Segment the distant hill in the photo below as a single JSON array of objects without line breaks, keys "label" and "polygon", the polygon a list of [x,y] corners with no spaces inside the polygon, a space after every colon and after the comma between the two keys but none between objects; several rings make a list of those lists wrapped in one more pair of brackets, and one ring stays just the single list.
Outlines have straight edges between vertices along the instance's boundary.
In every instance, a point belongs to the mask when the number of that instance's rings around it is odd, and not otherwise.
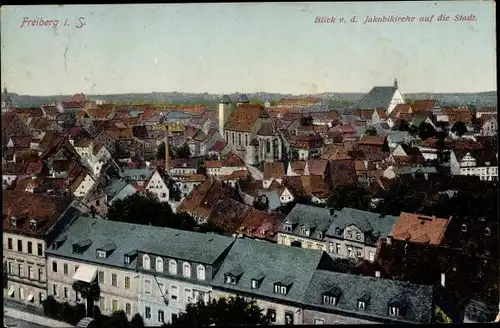
[{"label": "distant hill", "polygon": [[[97,95],[87,95],[87,98],[93,100],[102,100],[108,102],[138,104],[205,104],[210,108],[216,108],[220,95],[203,93],[161,92],[154,92],[150,93],[133,93],[119,94]],[[473,104],[477,106],[497,106],[497,91],[490,92],[470,93],[411,93],[403,95],[407,98],[414,99],[438,99],[442,104],[449,105],[460,105]],[[326,103],[331,104],[351,103],[363,97],[365,93],[338,93],[332,92],[328,93],[295,95],[274,93],[259,92],[257,93],[248,93],[247,95],[251,102],[262,102],[267,99],[277,101],[282,98],[301,97],[315,97],[324,99]],[[19,107],[41,106],[55,101],[70,100],[72,96],[68,95],[42,96],[20,95],[15,93],[10,93],[14,106]],[[229,95],[234,102],[238,98],[239,93],[234,93]]]}]

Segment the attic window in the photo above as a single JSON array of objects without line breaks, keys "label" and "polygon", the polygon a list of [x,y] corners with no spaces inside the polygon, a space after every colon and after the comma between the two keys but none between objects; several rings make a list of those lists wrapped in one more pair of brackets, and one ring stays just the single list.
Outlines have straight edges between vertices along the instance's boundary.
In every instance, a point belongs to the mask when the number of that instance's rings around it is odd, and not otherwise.
[{"label": "attic window", "polygon": [[328,291],[323,294],[323,304],[330,305],[337,305],[339,299],[341,295],[341,292],[339,288],[335,287]]},{"label": "attic window", "polygon": [[340,228],[336,227],[338,228],[335,228],[335,233],[336,235],[340,235],[341,233],[341,232]]},{"label": "attic window", "polygon": [[277,293],[285,295],[288,293],[291,286],[294,280],[294,278],[290,276],[288,276],[286,277],[280,281],[276,282],[274,285],[274,293]]},{"label": "attic window", "polygon": [[82,254],[92,243],[93,242],[89,239],[83,241],[82,242],[74,243],[72,246],[73,253],[80,254]]},{"label": "attic window", "polygon": [[318,231],[317,236],[318,234],[318,239],[322,239],[323,237],[323,233],[320,231]]},{"label": "attic window", "polygon": [[358,300],[358,309],[361,310],[365,310],[366,308],[366,303],[364,301]]},{"label": "attic window", "polygon": [[126,264],[130,264],[137,256],[137,251],[133,251],[124,255],[124,263]]},{"label": "attic window", "polygon": [[365,294],[360,298],[358,300],[357,306],[359,310],[365,310],[369,302],[370,298],[371,297],[367,294]]},{"label": "attic window", "polygon": [[13,215],[10,221],[11,225],[11,227],[16,227],[17,225],[17,218],[14,216]]},{"label": "attic window", "polygon": [[302,228],[301,226],[301,234],[305,236],[309,236],[310,231],[308,227],[303,226]]},{"label": "attic window", "polygon": [[29,221],[29,226],[30,230],[36,230],[37,228],[37,221],[33,219]]},{"label": "attic window", "polygon": [[242,271],[241,267],[237,266],[230,271],[225,274],[225,283],[229,284],[233,284],[233,285],[237,284],[243,273],[243,269]]},{"label": "attic window", "polygon": [[98,258],[104,259],[108,257],[116,248],[115,244],[113,243],[111,243],[101,248],[97,249],[96,254]]},{"label": "attic window", "polygon": [[395,306],[389,306],[389,315],[392,316],[397,316],[395,317],[399,316],[399,307]]},{"label": "attic window", "polygon": [[66,241],[67,237],[68,236],[64,236],[64,237],[58,239],[54,241],[54,243],[52,245],[52,249],[55,250],[57,249]]},{"label": "attic window", "polygon": [[292,230],[292,225],[289,223],[285,223],[284,228],[285,231],[288,232],[292,232],[293,228]]},{"label": "attic window", "polygon": [[462,224],[461,229],[462,232],[467,232],[467,225],[466,224]]},{"label": "attic window", "polygon": [[259,288],[260,284],[260,282],[258,280],[254,279],[252,279],[251,282],[251,287],[252,289],[256,289]]},{"label": "attic window", "polygon": [[265,276],[263,273],[260,273],[255,276],[255,277],[251,279],[251,287],[252,289],[256,289],[259,288]]}]

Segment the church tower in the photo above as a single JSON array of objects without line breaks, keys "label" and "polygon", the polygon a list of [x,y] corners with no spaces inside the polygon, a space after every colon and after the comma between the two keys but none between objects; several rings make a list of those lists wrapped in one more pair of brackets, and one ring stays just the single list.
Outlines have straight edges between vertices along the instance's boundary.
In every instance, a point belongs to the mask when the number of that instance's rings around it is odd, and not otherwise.
[{"label": "church tower", "polygon": [[224,132],[224,126],[225,124],[228,120],[231,114],[232,108],[232,103],[230,97],[227,95],[223,95],[220,100],[219,103],[219,107],[218,111],[219,117],[219,132],[221,136],[221,137],[225,139]]},{"label": "church tower", "polygon": [[3,113],[4,112],[12,108],[12,101],[8,93],[7,88],[5,88],[4,87],[3,92],[1,97],[2,105],[1,109]]},{"label": "church tower", "polygon": [[398,82],[396,78],[395,77],[394,84],[394,88],[398,89]]}]

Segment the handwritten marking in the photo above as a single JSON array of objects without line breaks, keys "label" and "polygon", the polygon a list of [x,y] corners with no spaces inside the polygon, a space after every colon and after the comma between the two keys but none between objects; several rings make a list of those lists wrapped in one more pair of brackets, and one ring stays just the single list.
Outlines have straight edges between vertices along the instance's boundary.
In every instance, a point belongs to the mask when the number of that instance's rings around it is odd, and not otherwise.
[{"label": "handwritten marking", "polygon": [[48,27],[57,28],[60,24],[67,27],[73,26],[79,29],[86,26],[85,17],[79,17],[77,21],[74,25],[69,23],[67,17],[64,21],[64,25],[59,19],[45,19],[42,17],[34,19],[30,19],[30,17],[23,17],[22,24],[21,22],[20,28],[27,28],[34,27],[43,28]]}]

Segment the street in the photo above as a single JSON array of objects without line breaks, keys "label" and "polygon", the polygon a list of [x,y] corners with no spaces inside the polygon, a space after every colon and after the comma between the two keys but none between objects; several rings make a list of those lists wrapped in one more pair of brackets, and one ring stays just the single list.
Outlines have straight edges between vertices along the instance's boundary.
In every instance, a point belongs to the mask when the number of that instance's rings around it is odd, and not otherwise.
[{"label": "street", "polygon": [[4,317],[4,327],[13,328],[46,328],[50,326],[45,326],[18,319],[5,316]]}]

